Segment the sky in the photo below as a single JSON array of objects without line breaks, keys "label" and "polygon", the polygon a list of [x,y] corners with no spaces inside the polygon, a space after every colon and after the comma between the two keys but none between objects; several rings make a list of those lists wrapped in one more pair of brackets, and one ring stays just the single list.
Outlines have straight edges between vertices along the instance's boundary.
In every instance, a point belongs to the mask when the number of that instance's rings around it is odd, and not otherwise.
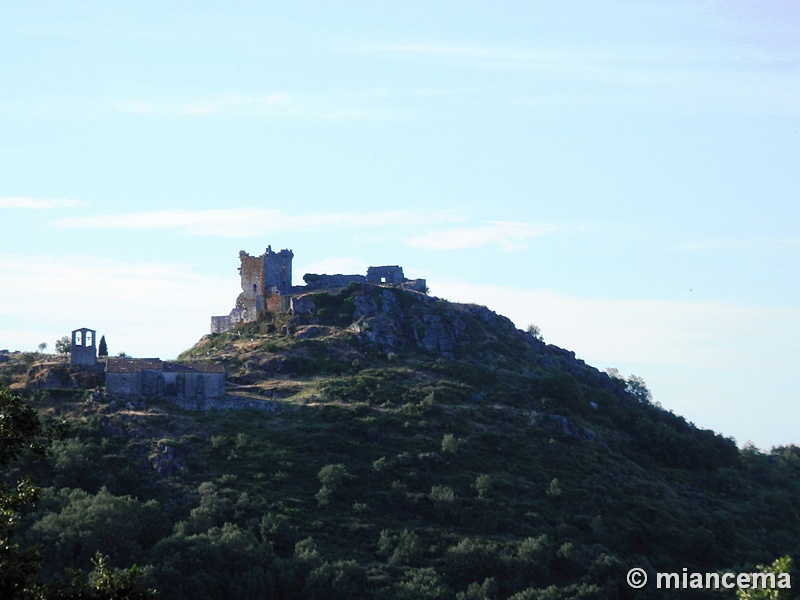
[{"label": "sky", "polygon": [[409,278],[427,278],[432,296],[484,305],[525,327],[538,324],[546,341],[573,351],[592,366],[643,377],[658,403],[700,426],[763,448],[800,442],[800,371],[797,366],[800,331],[800,4],[794,1],[686,0],[355,2],[11,2],[0,2],[0,348],[29,351],[85,326],[106,337],[110,353],[172,359],[209,331],[209,316],[228,314],[239,291],[238,252],[293,249],[295,285],[305,273],[365,273],[369,265],[400,264]]}]

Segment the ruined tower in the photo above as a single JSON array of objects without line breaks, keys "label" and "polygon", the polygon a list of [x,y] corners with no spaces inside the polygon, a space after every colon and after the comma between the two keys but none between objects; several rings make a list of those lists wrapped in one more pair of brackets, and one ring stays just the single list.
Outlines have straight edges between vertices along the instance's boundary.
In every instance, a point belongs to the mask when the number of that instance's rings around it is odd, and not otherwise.
[{"label": "ruined tower", "polygon": [[278,312],[288,310],[289,300],[292,284],[292,267],[293,251],[285,249],[275,253],[269,245],[263,255],[253,257],[244,251],[239,252],[240,264],[239,270],[242,291],[237,299],[235,307],[228,316],[211,317],[211,332],[216,333],[228,330],[238,323],[255,321],[263,311]]}]

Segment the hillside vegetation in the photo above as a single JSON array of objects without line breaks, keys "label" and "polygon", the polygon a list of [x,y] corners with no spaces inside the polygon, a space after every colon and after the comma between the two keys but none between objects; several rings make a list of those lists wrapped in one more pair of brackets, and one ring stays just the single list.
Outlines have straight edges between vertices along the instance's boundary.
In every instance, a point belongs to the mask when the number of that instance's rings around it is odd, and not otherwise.
[{"label": "hillside vegetation", "polygon": [[673,572],[745,571],[797,552],[800,529],[796,500],[800,491],[800,452],[796,447],[777,448],[766,454],[701,428],[653,403],[641,380],[616,378],[587,366],[570,352],[545,344],[484,307],[456,304],[393,288],[357,286],[313,296],[309,315],[273,315],[225,333],[206,336],[180,358],[222,361],[228,369],[231,395],[263,401],[263,410],[184,411],[162,399],[123,399],[64,390],[33,391],[25,378],[38,367],[15,360],[1,365],[0,380],[28,399],[45,419],[66,418],[71,434],[51,445],[49,457],[24,456],[2,474],[6,482],[30,473],[44,490],[40,499],[24,516],[15,539],[41,548],[45,578],[59,581],[66,569],[90,570],[97,550],[114,566],[141,566],[141,586],[155,588],[162,598],[386,598],[499,599],[735,597],[733,592],[630,590],[624,578],[631,567]]}]

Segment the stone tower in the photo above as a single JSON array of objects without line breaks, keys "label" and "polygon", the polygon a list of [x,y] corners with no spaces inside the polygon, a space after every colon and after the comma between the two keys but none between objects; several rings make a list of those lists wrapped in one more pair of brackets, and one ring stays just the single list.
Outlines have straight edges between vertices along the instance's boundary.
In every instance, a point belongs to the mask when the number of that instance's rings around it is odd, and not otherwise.
[{"label": "stone tower", "polygon": [[239,270],[242,290],[237,299],[235,306],[229,315],[211,317],[211,333],[217,333],[231,329],[235,324],[255,321],[262,312],[283,312],[288,310],[292,283],[292,267],[293,251],[285,249],[275,253],[269,245],[263,255],[253,257],[243,250],[239,252],[240,264]]},{"label": "stone tower", "polygon": [[97,362],[96,337],[96,331],[86,328],[81,328],[72,331],[71,348],[71,365],[90,366],[95,366]]}]

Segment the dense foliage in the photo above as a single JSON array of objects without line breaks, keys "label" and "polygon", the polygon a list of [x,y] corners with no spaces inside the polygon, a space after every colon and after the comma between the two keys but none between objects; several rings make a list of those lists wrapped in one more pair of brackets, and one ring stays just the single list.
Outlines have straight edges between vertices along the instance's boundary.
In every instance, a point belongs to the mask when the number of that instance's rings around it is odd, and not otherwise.
[{"label": "dense foliage", "polygon": [[[204,339],[192,352],[224,359],[240,394],[262,398],[268,410],[186,412],[163,401],[58,398],[58,394],[29,395],[41,415],[64,415],[71,424],[70,436],[52,443],[49,457],[19,456],[3,477],[9,482],[33,475],[43,488],[38,502],[24,513],[15,535],[24,547],[38,547],[45,570],[41,580],[66,584],[65,573],[98,571],[98,551],[107,570],[136,564],[140,586],[156,588],[162,598],[456,598],[460,599],[659,598],[659,589],[630,590],[624,576],[634,566],[654,571],[748,571],[786,555],[797,555],[800,521],[795,499],[800,493],[800,448],[784,447],[765,453],[699,428],[651,402],[641,379],[624,380],[578,368],[566,369],[516,350],[505,363],[499,350],[492,360],[449,359],[415,350],[386,353],[355,343],[336,327],[343,313],[336,298],[314,337],[299,335],[284,323],[262,322]],[[717,598],[718,592],[669,590],[663,597]],[[495,345],[520,349],[520,341],[497,339]]]}]

